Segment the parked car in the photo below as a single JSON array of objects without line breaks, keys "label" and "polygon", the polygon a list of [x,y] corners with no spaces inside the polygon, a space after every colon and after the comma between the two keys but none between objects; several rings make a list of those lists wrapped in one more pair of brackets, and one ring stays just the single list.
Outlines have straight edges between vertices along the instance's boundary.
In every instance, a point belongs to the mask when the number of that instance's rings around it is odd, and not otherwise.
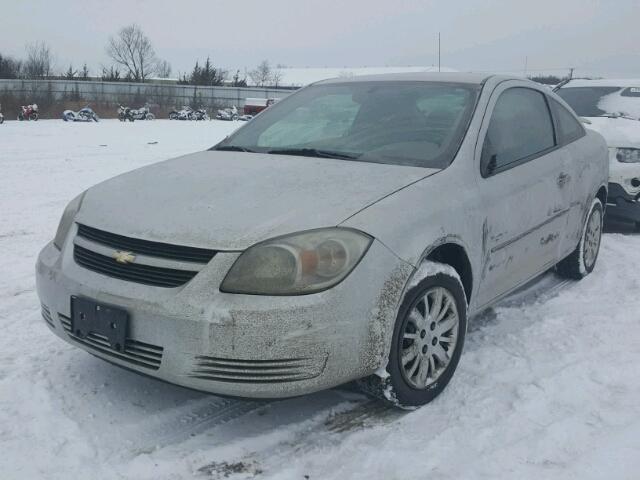
[{"label": "parked car", "polygon": [[577,114],[588,119],[588,128],[598,131],[605,139],[609,147],[610,174],[609,185],[609,195],[607,207],[607,217],[622,221],[635,223],[636,230],[640,231],[640,79],[610,80],[581,80],[575,79],[561,86],[557,92],[573,109]]},{"label": "parked car", "polygon": [[308,393],[356,380],[366,392],[403,407],[416,407],[434,399],[451,380],[462,352],[469,318],[554,266],[561,276],[579,279],[593,271],[598,256],[608,175],[607,146],[599,133],[585,129],[566,103],[548,89],[526,80],[498,76],[420,73],[334,79],[305,87],[253,119],[210,150],[141,168],[91,187],[68,204],[52,242],[44,247],[37,262],[37,289],[47,326],[62,339],[116,365],[198,390],[244,397],[284,397]]},{"label": "parked car", "polygon": [[254,116],[264,110],[278,101],[280,99],[272,98],[246,98],[243,110],[244,115],[250,115]]}]

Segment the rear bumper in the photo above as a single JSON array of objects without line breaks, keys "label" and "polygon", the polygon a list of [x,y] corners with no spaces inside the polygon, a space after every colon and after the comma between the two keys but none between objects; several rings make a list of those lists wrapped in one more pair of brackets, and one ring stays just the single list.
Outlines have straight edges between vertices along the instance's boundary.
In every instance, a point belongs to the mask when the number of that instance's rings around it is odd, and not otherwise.
[{"label": "rear bumper", "polygon": [[[396,257],[383,245],[375,240],[365,257],[347,279],[332,289],[316,294],[291,297],[278,297],[226,294],[217,288],[238,253],[219,254],[190,282],[180,288],[161,288],[142,285],[112,278],[85,269],[74,263],[71,243],[61,252],[50,243],[41,251],[36,268],[36,282],[45,320],[52,332],[67,342],[114,364],[172,383],[199,390],[226,395],[259,398],[276,398],[304,394],[328,388],[371,374],[384,362],[385,349],[395,316],[395,308],[401,291],[389,291],[389,284],[404,284],[412,269]],[[83,340],[73,336],[70,317],[70,298],[73,294],[126,309],[130,319],[125,351],[121,353],[110,350],[98,336]]]},{"label": "rear bumper", "polygon": [[606,214],[611,219],[626,221],[640,222],[640,194],[633,196],[626,192],[622,186],[616,183],[609,183]]}]

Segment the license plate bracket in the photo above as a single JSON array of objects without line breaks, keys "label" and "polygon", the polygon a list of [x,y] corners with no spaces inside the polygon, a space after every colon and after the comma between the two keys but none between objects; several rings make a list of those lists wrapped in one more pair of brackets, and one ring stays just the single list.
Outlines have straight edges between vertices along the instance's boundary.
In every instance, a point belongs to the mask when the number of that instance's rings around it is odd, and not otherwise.
[{"label": "license plate bracket", "polygon": [[92,334],[100,336],[106,339],[113,350],[120,351],[124,350],[127,336],[129,315],[127,311],[117,307],[103,304],[87,298],[71,296],[71,306],[72,334],[82,339],[86,339]]}]

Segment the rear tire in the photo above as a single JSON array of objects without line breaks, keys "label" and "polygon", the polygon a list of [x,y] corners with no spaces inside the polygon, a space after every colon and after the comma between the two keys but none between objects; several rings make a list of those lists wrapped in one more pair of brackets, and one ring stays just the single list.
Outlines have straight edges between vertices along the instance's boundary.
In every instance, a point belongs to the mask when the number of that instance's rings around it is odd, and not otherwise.
[{"label": "rear tire", "polygon": [[381,399],[399,408],[412,409],[430,402],[442,392],[451,379],[456,369],[463,349],[467,325],[467,307],[465,293],[459,277],[453,268],[439,263],[431,262],[433,272],[406,293],[399,310],[394,329],[387,367],[383,376],[376,374],[359,381],[360,386],[365,393]]},{"label": "rear tire", "polygon": [[603,226],[604,212],[602,203],[597,197],[593,201],[585,222],[579,244],[571,254],[556,265],[556,270],[559,275],[563,277],[576,280],[580,280],[593,271],[596,263],[600,247]]}]

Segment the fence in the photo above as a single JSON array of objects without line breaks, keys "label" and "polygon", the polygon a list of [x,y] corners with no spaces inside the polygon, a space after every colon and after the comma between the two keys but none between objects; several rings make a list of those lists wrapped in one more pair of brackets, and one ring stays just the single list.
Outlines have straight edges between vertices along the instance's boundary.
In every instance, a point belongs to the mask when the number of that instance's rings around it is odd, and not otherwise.
[{"label": "fence", "polygon": [[184,105],[213,109],[235,105],[239,108],[243,107],[246,98],[282,98],[290,94],[292,90],[251,87],[194,86],[190,85],[114,82],[79,81],[71,80],[14,80],[0,79],[0,102],[6,112],[23,104],[35,102],[41,107],[41,111],[55,111],[83,104],[89,104],[97,110],[113,110],[113,106],[120,104],[137,107],[147,103],[157,107],[160,113],[172,108]]}]

